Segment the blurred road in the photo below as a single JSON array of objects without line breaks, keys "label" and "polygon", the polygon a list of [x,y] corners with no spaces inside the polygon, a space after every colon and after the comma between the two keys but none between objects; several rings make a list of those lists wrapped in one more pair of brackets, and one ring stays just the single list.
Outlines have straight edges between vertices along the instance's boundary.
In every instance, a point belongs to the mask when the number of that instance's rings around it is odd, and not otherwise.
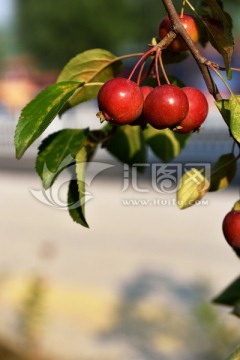
[{"label": "blurred road", "polygon": [[[3,278],[0,295],[1,319],[0,331],[3,335],[7,328],[11,328],[10,334],[16,332],[12,312],[16,312],[26,288],[26,281],[33,276],[40,276],[45,279],[52,292],[48,301],[48,309],[51,321],[46,335],[42,340],[44,347],[53,351],[79,359],[80,354],[88,359],[97,359],[103,353],[103,359],[116,359],[126,357],[123,344],[120,352],[113,346],[108,347],[91,338],[92,334],[109,327],[112,321],[113,311],[126,286],[130,286],[136,279],[159,276],[159,281],[155,293],[161,292],[158,297],[166,298],[166,290],[161,284],[161,278],[187,288],[197,281],[209,286],[209,299],[231,282],[239,273],[239,260],[224,241],[221,228],[222,218],[231,208],[233,203],[239,196],[236,188],[218,193],[207,194],[205,204],[181,211],[172,203],[174,194],[162,195],[156,194],[148,183],[144,185],[150,189],[147,193],[135,193],[132,188],[122,193],[122,176],[116,177],[113,169],[107,170],[104,175],[97,176],[91,186],[92,199],[86,204],[86,215],[91,229],[86,229],[74,223],[66,211],[41,203],[31,194],[31,190],[42,189],[38,176],[31,172],[0,170],[0,203],[1,213],[0,274]],[[132,199],[147,200],[130,206]],[[109,357],[103,352],[109,350]],[[136,358],[129,355],[128,359]]]}]

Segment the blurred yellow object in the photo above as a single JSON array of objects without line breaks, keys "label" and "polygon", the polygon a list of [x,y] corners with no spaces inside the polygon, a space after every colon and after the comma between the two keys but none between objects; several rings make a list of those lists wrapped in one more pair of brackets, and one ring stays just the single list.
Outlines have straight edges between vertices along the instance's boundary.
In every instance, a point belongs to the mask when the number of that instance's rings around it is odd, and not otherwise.
[{"label": "blurred yellow object", "polygon": [[34,97],[37,92],[37,87],[34,83],[27,79],[20,79],[22,78],[16,79],[17,78],[11,79],[4,79],[0,80],[0,103],[10,109],[16,110],[21,109]]}]

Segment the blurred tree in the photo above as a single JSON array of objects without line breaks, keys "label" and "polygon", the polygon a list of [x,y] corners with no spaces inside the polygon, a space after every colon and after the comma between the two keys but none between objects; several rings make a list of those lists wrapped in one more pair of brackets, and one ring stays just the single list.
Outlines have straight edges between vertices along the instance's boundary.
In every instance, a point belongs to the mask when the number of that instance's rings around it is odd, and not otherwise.
[{"label": "blurred tree", "polygon": [[30,51],[39,58],[41,64],[45,67],[62,67],[71,57],[84,50],[95,47],[99,47],[106,48],[113,52],[127,51],[130,48],[138,48],[139,43],[146,44],[151,40],[152,36],[156,34],[159,21],[164,13],[163,7],[161,1],[151,0],[119,0],[113,3],[112,0],[67,0],[59,0],[56,2],[49,0],[42,0],[38,2],[34,0],[18,0],[17,4],[18,26],[19,41],[22,43],[23,50]]},{"label": "blurred tree", "polygon": [[[39,59],[41,65],[46,68],[60,68],[65,65],[67,61],[78,53],[87,49],[99,47],[108,49],[116,54],[121,54],[145,49],[151,38],[157,34],[157,30],[160,20],[165,14],[161,0],[119,0],[115,2],[111,0],[43,0],[39,1],[31,0],[17,0],[17,18],[19,43],[21,44],[23,50],[31,53]],[[224,1],[225,8],[232,7],[235,1]],[[175,0],[174,3],[181,7],[181,0]],[[199,1],[196,0],[192,2],[196,8]]]}]

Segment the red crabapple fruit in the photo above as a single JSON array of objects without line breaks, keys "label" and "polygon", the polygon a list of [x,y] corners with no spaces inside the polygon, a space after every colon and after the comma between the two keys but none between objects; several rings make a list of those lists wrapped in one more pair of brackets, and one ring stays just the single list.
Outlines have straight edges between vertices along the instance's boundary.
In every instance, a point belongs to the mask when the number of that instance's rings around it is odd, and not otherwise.
[{"label": "red crabapple fruit", "polygon": [[189,105],[189,110],[187,116],[180,122],[179,127],[178,129],[177,127],[177,132],[182,133],[187,133],[192,131],[196,131],[205,120],[208,114],[208,103],[206,98],[204,94],[199,90],[195,88],[191,87],[185,87],[181,89],[186,95],[188,99]]},{"label": "red crabapple fruit", "polygon": [[[183,14],[183,16],[179,16],[181,22],[191,38],[194,43],[197,43],[199,38],[199,32],[197,24],[195,18],[191,15],[187,14]],[[179,34],[177,36],[169,46],[168,49],[169,50],[176,53],[182,52],[188,50],[188,48],[186,44]],[[162,39],[168,34],[171,28],[171,22],[168,16],[167,16],[165,17],[164,17],[159,26],[159,38]]]},{"label": "red crabapple fruit", "polygon": [[223,233],[225,238],[229,245],[235,249],[240,249],[240,211],[238,210],[232,210],[228,213],[227,213],[223,221]]},{"label": "red crabapple fruit", "polygon": [[187,116],[189,108],[188,100],[186,94],[178,87],[174,85],[165,84],[157,87],[149,93],[144,102],[144,106],[143,113],[148,123],[157,129],[172,128],[176,126]]},{"label": "red crabapple fruit", "polygon": [[135,120],[141,115],[143,107],[143,96],[141,91],[138,85],[134,82],[128,79],[119,77],[107,81],[101,88],[98,94],[98,104],[100,112],[96,115],[100,116],[101,120],[106,120],[118,125],[122,125],[131,123]]}]

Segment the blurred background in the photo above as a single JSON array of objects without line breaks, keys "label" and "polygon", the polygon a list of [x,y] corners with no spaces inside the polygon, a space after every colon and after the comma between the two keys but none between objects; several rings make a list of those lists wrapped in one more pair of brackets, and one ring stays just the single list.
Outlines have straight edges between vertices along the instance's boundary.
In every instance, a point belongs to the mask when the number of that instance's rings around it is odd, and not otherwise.
[{"label": "blurred background", "polygon": [[[173,204],[174,193],[159,194],[153,191],[149,177],[140,179],[147,190],[145,194],[137,193],[130,187],[123,193],[123,166],[101,149],[93,160],[112,166],[94,179],[91,185],[92,200],[85,205],[90,229],[85,229],[74,223],[63,208],[44,203],[36,198],[37,191],[41,191],[41,183],[34,170],[34,162],[41,139],[31,147],[20,161],[16,161],[13,141],[16,124],[22,108],[45,87],[55,82],[61,69],[72,57],[85,50],[93,48],[105,48],[117,55],[144,51],[157,33],[158,26],[165,13],[160,0],[120,0],[115,3],[109,0],[40,0],[0,0],[0,215],[0,360],[28,359],[41,360],[59,359],[74,360],[118,360],[122,359],[137,360],[206,359],[224,359],[240,341],[239,321],[225,309],[212,304],[211,299],[239,275],[239,261],[224,241],[221,228],[222,219],[239,197],[238,176],[230,188],[219,193],[208,193],[205,203],[182,212]],[[196,66],[190,57],[181,64],[167,67],[168,72],[177,76],[187,84],[196,86],[206,93],[210,106],[210,112],[201,132],[193,135],[183,151],[174,163],[204,162],[213,163],[222,155],[231,151],[232,143],[225,125],[206,89]],[[98,127],[96,101],[87,102],[65,114],[61,120],[57,118],[42,136],[66,127]],[[239,68],[240,7],[238,1],[224,1],[225,9],[232,15],[236,42],[232,65]],[[61,179],[53,195],[63,201],[66,194],[66,179]],[[222,60],[208,44],[202,51],[211,59],[222,64]],[[239,94],[240,74],[235,72],[229,86]],[[229,96],[224,86],[216,79],[223,95]],[[132,204],[131,199],[146,199],[146,203]],[[149,152],[150,162],[159,161]],[[182,2],[175,1],[179,10]],[[151,206],[153,199],[156,206]]]}]

